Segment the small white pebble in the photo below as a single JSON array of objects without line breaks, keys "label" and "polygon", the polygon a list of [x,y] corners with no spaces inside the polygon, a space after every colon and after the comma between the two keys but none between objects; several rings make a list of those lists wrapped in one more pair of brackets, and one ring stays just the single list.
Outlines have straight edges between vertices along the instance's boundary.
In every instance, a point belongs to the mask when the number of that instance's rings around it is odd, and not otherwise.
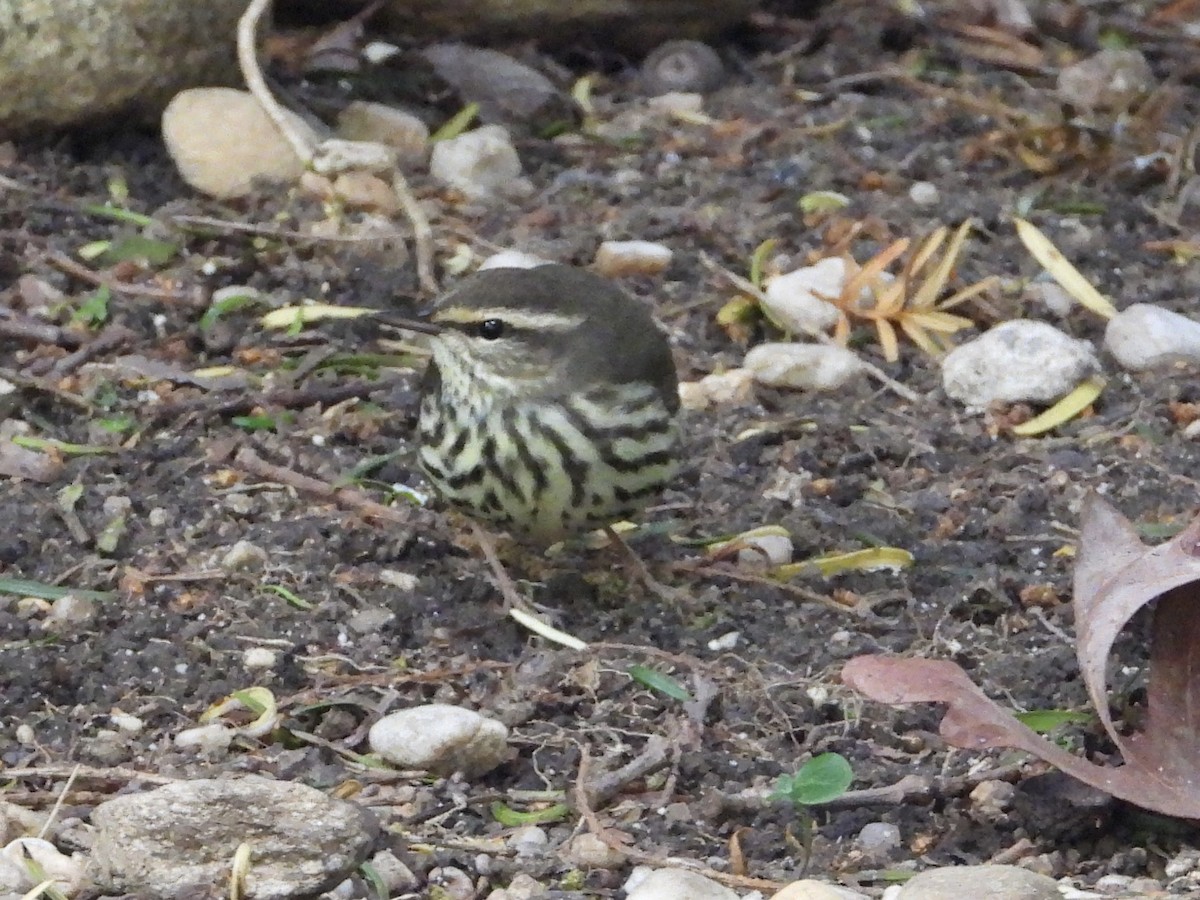
[{"label": "small white pebble", "polygon": [[174,743],[177,748],[191,750],[204,754],[210,754],[228,749],[237,732],[219,723],[210,723],[181,731],[174,738]]},{"label": "small white pebble", "polygon": [[552,262],[532,253],[510,249],[506,249],[497,252],[483,261],[479,267],[480,270],[499,268],[534,268],[549,264]]},{"label": "small white pebble", "polygon": [[741,635],[739,631],[731,631],[710,640],[707,644],[707,648],[711,651],[716,652],[727,652],[732,650],[738,645]]},{"label": "small white pebble", "polygon": [[669,114],[675,113],[692,114],[703,112],[703,96],[699,93],[675,91],[661,94],[647,99],[647,105],[649,109]]},{"label": "small white pebble", "polygon": [[877,857],[884,856],[900,846],[901,842],[900,830],[895,824],[883,822],[873,822],[863,826],[856,839],[856,843],[861,850],[868,855]]},{"label": "small white pebble", "polygon": [[498,125],[487,125],[434,144],[430,164],[430,173],[436,179],[458,189],[471,199],[484,199],[506,193],[522,175],[520,159],[506,129]]},{"label": "small white pebble", "polygon": [[605,241],[599,246],[595,259],[595,267],[599,274],[612,278],[633,275],[653,275],[661,273],[669,266],[673,256],[673,250],[662,244],[641,240]]},{"label": "small white pebble", "polygon": [[248,541],[239,540],[225,553],[220,562],[221,568],[227,571],[244,571],[264,568],[269,558],[267,551]]},{"label": "small white pebble", "polygon": [[507,845],[519,856],[536,856],[543,852],[548,845],[548,837],[544,829],[537,826],[527,826],[516,829],[508,838]]},{"label": "small white pebble", "polygon": [[736,403],[744,403],[750,400],[753,395],[753,387],[754,379],[752,373],[743,368],[735,368],[719,373],[712,373],[692,382],[680,382],[679,389],[681,404],[687,409],[705,409],[711,406]]},{"label": "small white pebble", "polygon": [[918,206],[929,207],[937,205],[940,201],[940,195],[937,187],[933,183],[926,181],[912,183],[909,190],[909,197],[912,202]]},{"label": "small white pebble", "polygon": [[250,647],[243,652],[243,666],[248,669],[271,669],[276,665],[278,657],[276,650],[264,647]]},{"label": "small white pebble", "polygon": [[392,569],[384,569],[379,574],[379,583],[407,592],[412,592],[419,585],[419,578],[413,574]]},{"label": "small white pebble", "polygon": [[838,389],[864,372],[863,362],[854,352],[837,345],[786,343],[764,343],[751,348],[744,359],[744,365],[759,383],[769,386],[828,391]]},{"label": "small white pebble", "polygon": [[110,719],[116,728],[123,733],[129,735],[135,735],[141,733],[144,728],[144,721],[139,717],[115,709],[110,715]]}]

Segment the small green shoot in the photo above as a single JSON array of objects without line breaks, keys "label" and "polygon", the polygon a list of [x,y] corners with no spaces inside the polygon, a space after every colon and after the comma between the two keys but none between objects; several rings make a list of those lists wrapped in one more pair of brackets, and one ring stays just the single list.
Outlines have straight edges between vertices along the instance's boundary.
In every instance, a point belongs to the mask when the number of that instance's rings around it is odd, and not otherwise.
[{"label": "small green shoot", "polygon": [[853,780],[853,772],[848,761],[840,754],[829,752],[812,757],[793,774],[780,776],[773,794],[775,798],[787,800],[795,805],[804,807],[824,804],[836,799],[844,794]]},{"label": "small green shoot", "polygon": [[7,594],[23,597],[30,597],[52,601],[71,595],[84,599],[99,601],[110,600],[116,596],[115,592],[92,590],[60,585],[53,585],[32,580],[7,577],[0,577],[0,594]]},{"label": "small green shoot", "polygon": [[313,609],[316,605],[305,600],[289,589],[281,585],[268,584],[262,586],[264,590],[275,594],[283,599],[290,605],[298,609],[306,611]]},{"label": "small green shoot", "polygon": [[561,821],[569,815],[570,809],[566,804],[557,803],[538,810],[522,812],[513,809],[500,801],[495,801],[490,806],[490,812],[495,821],[504,827],[515,827],[542,824]]},{"label": "small green shoot", "polygon": [[751,256],[749,270],[749,281],[757,288],[762,288],[764,274],[763,269],[767,258],[774,249],[778,242],[776,238],[770,238],[763,241],[756,247]]},{"label": "small green shoot", "polygon": [[810,863],[815,826],[815,822],[810,807],[830,802],[845,794],[853,779],[853,772],[848,761],[840,754],[829,752],[812,757],[793,774],[781,776],[777,782],[772,797],[789,801],[796,809],[798,816],[796,824],[801,833],[798,839],[788,832],[788,842],[798,844],[801,857],[801,873],[806,872]]},{"label": "small green shoot", "polygon": [[106,205],[88,205],[82,208],[85,213],[129,224],[141,228],[147,227],[153,223],[153,219],[149,216],[126,209],[105,204]]},{"label": "small green shoot", "polygon": [[231,418],[232,424],[247,431],[273,431],[277,429],[278,423],[274,417],[264,414],[258,414],[256,415],[249,415],[235,416]]},{"label": "small green shoot", "polygon": [[122,435],[135,429],[137,425],[137,420],[127,414],[96,419],[95,423],[98,428],[106,432],[117,435]]},{"label": "small green shoot", "polygon": [[478,114],[480,109],[479,103],[472,102],[467,104],[456,114],[432,134],[429,139],[432,144],[457,137],[466,131]]},{"label": "small green shoot", "polygon": [[691,695],[678,681],[667,675],[644,665],[631,665],[627,672],[633,680],[651,690],[676,700],[686,702],[692,699]]},{"label": "small green shoot", "polygon": [[370,885],[372,894],[377,900],[389,900],[390,892],[386,883],[378,871],[368,862],[362,862],[359,867],[359,871],[365,880]]},{"label": "small green shoot", "polygon": [[91,294],[87,295],[71,317],[71,323],[90,327],[98,327],[106,322],[109,314],[108,305],[111,298],[111,292],[107,285],[102,285]]},{"label": "small green shoot", "polygon": [[806,214],[825,214],[835,212],[846,207],[850,204],[850,199],[843,194],[831,191],[817,191],[805,195],[797,202],[801,211]]},{"label": "small green shoot", "polygon": [[117,453],[113,448],[91,445],[77,444],[50,438],[42,438],[26,435],[17,435],[11,439],[14,444],[25,448],[47,453],[59,453],[66,456],[91,455],[105,455]]},{"label": "small green shoot", "polygon": [[122,262],[131,261],[144,268],[154,268],[163,266],[170,262],[179,252],[179,246],[169,242],[148,238],[138,235],[131,235],[109,243],[108,247],[99,256],[100,262],[105,265],[112,265]]},{"label": "small green shoot", "polygon": [[227,314],[259,303],[262,299],[256,292],[248,291],[247,293],[229,295],[211,304],[202,316],[199,322],[199,326],[202,331],[207,331],[213,327],[220,318]]},{"label": "small green shoot", "polygon": [[96,536],[95,543],[97,551],[104,555],[112,555],[116,550],[120,540],[127,530],[127,521],[124,515],[118,515],[109,521]]},{"label": "small green shoot", "polygon": [[1032,710],[1015,714],[1015,718],[1038,734],[1047,734],[1065,725],[1089,725],[1096,721],[1096,714],[1085,712],[1053,709],[1051,710]]}]

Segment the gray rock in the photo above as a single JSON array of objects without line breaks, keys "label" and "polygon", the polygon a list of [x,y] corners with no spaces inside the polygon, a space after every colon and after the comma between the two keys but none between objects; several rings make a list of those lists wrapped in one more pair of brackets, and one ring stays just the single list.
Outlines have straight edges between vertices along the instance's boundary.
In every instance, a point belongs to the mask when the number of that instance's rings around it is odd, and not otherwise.
[{"label": "gray rock", "polygon": [[1052,878],[1012,865],[977,865],[934,869],[921,872],[906,882],[897,895],[896,900],[962,900],[967,897],[973,900],[1061,900],[1057,882]]},{"label": "gray rock", "polygon": [[852,351],[836,345],[797,343],[768,342],[751,348],[744,360],[744,368],[752,374],[755,381],[766,386],[807,390],[832,391],[842,387],[865,372],[862,360]]},{"label": "gray rock", "polygon": [[684,869],[664,868],[648,871],[640,867],[631,876],[626,885],[628,900],[737,900],[737,894],[727,887],[699,873]]},{"label": "gray rock", "polygon": [[421,52],[439,77],[452,87],[463,101],[479,103],[481,120],[489,124],[547,126],[560,122],[571,123],[576,114],[572,100],[543,74],[500,52],[459,43],[441,43],[426,48]]},{"label": "gray rock", "polygon": [[1148,62],[1138,49],[1104,49],[1085,59],[1062,69],[1058,77],[1057,92],[1062,100],[1084,111],[1124,112],[1141,97],[1150,93],[1156,84]]},{"label": "gray rock", "polygon": [[472,199],[486,199],[510,191],[521,176],[521,162],[505,128],[498,125],[486,125],[434,145],[429,169],[433,177],[459,190]]},{"label": "gray rock", "polygon": [[1030,320],[1015,320],[998,325],[979,337],[956,348],[942,360],[943,387],[948,395],[971,407],[983,408],[993,401],[1050,403],[1065,395],[1084,378],[1100,368],[1091,343],[1073,338],[1045,322]]},{"label": "gray rock", "polygon": [[1126,370],[1139,371],[1161,367],[1177,361],[1200,362],[1200,322],[1161,307],[1150,304],[1133,304],[1108,321],[1105,333],[1105,347]]},{"label": "gray rock", "polygon": [[115,115],[151,120],[178,90],[201,83],[226,84],[238,77],[234,59],[234,29],[247,0],[160,0],[152,3],[136,0],[11,0],[0,5],[0,138],[88,123],[109,122]]},{"label": "gray rock", "polygon": [[96,883],[106,892],[139,894],[170,900],[196,894],[228,879],[230,861],[240,844],[247,843],[252,848],[251,865],[245,883],[246,897],[267,900],[311,896],[332,888],[351,875],[369,853],[379,830],[374,817],[365,809],[303,785],[256,776],[242,778],[178,782],[149,792],[119,797],[99,805],[91,816],[96,832],[92,858]]},{"label": "gray rock", "polygon": [[704,94],[719,88],[725,79],[724,66],[716,51],[702,42],[691,40],[670,40],[658,47],[646,57],[639,72],[644,90],[651,96],[675,92]]},{"label": "gray rock", "polygon": [[508,755],[506,727],[500,722],[468,709],[446,704],[428,704],[394,712],[385,716],[371,727],[368,738],[371,749],[392,764],[403,768],[420,769],[444,776],[460,771],[468,778],[485,773],[499,765]]}]

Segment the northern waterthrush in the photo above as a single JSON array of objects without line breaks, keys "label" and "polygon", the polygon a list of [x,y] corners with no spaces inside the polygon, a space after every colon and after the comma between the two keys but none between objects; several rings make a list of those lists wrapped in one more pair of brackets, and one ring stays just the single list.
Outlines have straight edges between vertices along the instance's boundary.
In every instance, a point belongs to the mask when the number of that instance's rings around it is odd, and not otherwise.
[{"label": "northern waterthrush", "polygon": [[421,466],[439,493],[449,504],[472,517],[537,541],[549,542],[635,515],[657,496],[677,471],[680,447],[677,378],[668,342],[643,305],[597,274],[561,265],[546,265],[531,269],[499,268],[476,272],[440,298],[428,320],[401,325],[431,335],[432,357],[424,380],[419,420]]}]

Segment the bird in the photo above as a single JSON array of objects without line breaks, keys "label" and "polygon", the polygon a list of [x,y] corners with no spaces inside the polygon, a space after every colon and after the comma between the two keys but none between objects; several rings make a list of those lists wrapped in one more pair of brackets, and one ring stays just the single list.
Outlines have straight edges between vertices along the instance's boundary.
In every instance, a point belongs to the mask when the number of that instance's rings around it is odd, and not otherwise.
[{"label": "bird", "polygon": [[668,339],[645,305],[602,276],[570,265],[549,264],[531,268],[490,268],[469,275],[436,300],[430,313],[421,319],[389,320],[390,324],[429,335],[432,354],[422,384],[417,430],[419,464],[441,500],[472,520],[543,545],[636,516],[664,490],[679,470],[682,439],[677,375]]}]

